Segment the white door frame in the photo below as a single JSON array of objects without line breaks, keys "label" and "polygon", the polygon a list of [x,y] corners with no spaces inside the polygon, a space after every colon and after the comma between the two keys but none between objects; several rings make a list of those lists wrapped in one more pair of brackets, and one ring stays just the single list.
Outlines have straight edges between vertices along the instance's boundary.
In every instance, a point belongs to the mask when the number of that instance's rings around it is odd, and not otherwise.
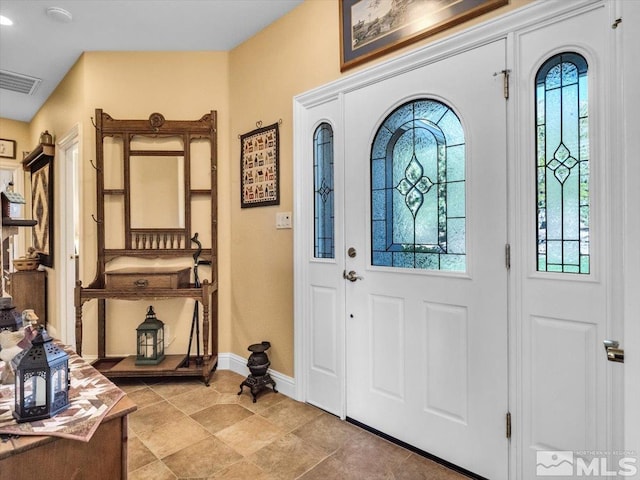
[{"label": "white door frame", "polygon": [[[634,26],[640,24],[640,5],[624,0],[611,0],[611,11],[626,16],[619,28],[624,32],[616,41],[621,47],[616,54],[617,75],[629,91],[615,88],[610,98],[612,118],[618,128],[610,142],[619,145],[614,155],[622,159],[616,170],[612,171],[609,185],[621,185],[620,190],[608,200],[607,213],[619,206],[612,235],[620,235],[611,239],[620,251],[614,262],[624,258],[622,271],[614,273],[611,286],[617,293],[610,303],[619,302],[618,306],[609,305],[614,321],[612,335],[625,333],[627,354],[622,372],[615,373],[604,388],[612,390],[616,377],[624,377],[624,392],[609,392],[612,401],[610,445],[632,451],[640,458],[640,383],[640,358],[637,341],[632,345],[630,340],[640,338],[640,295],[640,251],[637,247],[637,240],[640,236],[640,221],[637,210],[628,206],[640,204],[640,193],[637,188],[637,180],[640,176],[640,165],[635,159],[635,152],[640,151],[640,138],[637,134],[637,113],[640,109],[640,95],[635,85],[640,75],[636,52],[633,47],[640,37]],[[535,2],[442,40],[345,77],[294,98],[294,211],[296,228],[294,232],[294,329],[296,399],[305,401],[305,340],[308,326],[305,317],[304,290],[308,277],[305,266],[308,259],[307,247],[313,219],[305,215],[305,185],[309,179],[307,167],[310,139],[299,137],[306,119],[305,114],[307,108],[371,82],[395,75],[454,53],[499,38],[508,38],[508,65],[513,65],[515,52],[512,43],[515,31],[532,28],[551,19],[570,15],[574,12],[609,0],[568,0],[555,2]],[[516,430],[521,401],[517,380],[521,352],[518,345],[518,328],[514,313],[514,298],[517,279],[511,278],[509,322],[510,353],[509,358],[509,403]],[[508,106],[508,123],[512,126],[508,132],[508,158],[517,154],[514,106]],[[514,434],[510,456],[510,478],[517,478],[519,461],[518,452],[522,447]],[[509,173],[509,185],[515,185],[515,173],[512,169]],[[515,198],[516,189],[510,187],[509,202]],[[618,121],[613,113],[624,115]],[[519,88],[512,81],[511,89]],[[510,220],[511,229],[516,224]]]},{"label": "white door frame", "polygon": [[[73,245],[77,218],[74,212],[81,209],[81,205],[79,201],[79,188],[82,183],[80,178],[82,150],[82,125],[77,122],[57,143],[57,166],[56,173],[59,179],[59,206],[57,210],[59,213],[57,222],[59,235],[56,239],[57,245],[55,263],[55,273],[57,292],[52,298],[56,298],[55,311],[59,331],[54,332],[66,345],[75,345],[75,322],[74,293],[76,277],[76,263],[78,259],[76,253],[70,245]],[[67,158],[67,150],[76,144],[78,153],[76,165],[73,164],[73,158]]]},{"label": "white door frame", "polygon": [[[617,107],[622,113],[617,127],[619,137],[614,140],[620,143],[619,155],[623,158],[621,185],[623,192],[623,210],[622,254],[624,259],[622,272],[623,286],[623,326],[626,340],[624,372],[624,395],[620,394],[624,401],[624,447],[626,451],[633,451],[640,464],[640,384],[640,346],[638,340],[640,336],[640,252],[637,245],[640,234],[640,219],[637,208],[630,207],[640,205],[640,192],[637,182],[640,177],[640,164],[637,160],[637,154],[640,150],[639,124],[636,113],[640,110],[640,91],[637,86],[640,78],[640,63],[638,59],[637,45],[640,37],[636,26],[640,24],[640,3],[629,1],[617,3],[616,13],[629,28],[620,28],[622,50],[616,60],[622,63],[619,78],[625,89],[620,88],[615,102]],[[630,339],[635,339],[633,345]]]}]

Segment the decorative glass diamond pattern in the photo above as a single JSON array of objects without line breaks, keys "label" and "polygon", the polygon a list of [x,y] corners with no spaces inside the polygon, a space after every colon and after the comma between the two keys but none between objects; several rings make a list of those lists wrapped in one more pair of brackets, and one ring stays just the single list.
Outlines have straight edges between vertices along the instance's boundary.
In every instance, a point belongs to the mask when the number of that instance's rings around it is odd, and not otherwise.
[{"label": "decorative glass diamond pattern", "polygon": [[317,192],[322,198],[323,203],[326,203],[329,197],[329,196],[333,191],[332,189],[327,186],[326,181],[324,178],[320,187],[317,191]]},{"label": "decorative glass diamond pattern", "polygon": [[572,168],[578,164],[578,161],[570,155],[569,151],[564,144],[561,144],[556,151],[554,157],[548,162],[547,167],[554,172],[554,175],[561,184],[563,184],[570,174]]},{"label": "decorative glass diamond pattern", "polygon": [[414,154],[406,169],[404,178],[402,178],[396,188],[405,198],[405,203],[415,218],[417,213],[424,201],[424,196],[434,184],[428,177],[423,176],[423,170],[422,166]]}]

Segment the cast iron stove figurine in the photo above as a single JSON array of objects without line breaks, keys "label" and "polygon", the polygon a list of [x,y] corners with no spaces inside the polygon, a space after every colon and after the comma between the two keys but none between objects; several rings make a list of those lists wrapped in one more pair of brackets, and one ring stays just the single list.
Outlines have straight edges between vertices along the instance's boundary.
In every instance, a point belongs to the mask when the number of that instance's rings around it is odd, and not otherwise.
[{"label": "cast iron stove figurine", "polygon": [[256,401],[257,394],[271,383],[273,391],[277,393],[275,382],[267,372],[270,364],[266,351],[270,348],[270,342],[264,341],[259,344],[254,344],[248,347],[248,350],[252,352],[248,360],[247,366],[251,372],[249,376],[241,383],[238,395],[242,394],[244,386],[250,388],[254,404]]}]

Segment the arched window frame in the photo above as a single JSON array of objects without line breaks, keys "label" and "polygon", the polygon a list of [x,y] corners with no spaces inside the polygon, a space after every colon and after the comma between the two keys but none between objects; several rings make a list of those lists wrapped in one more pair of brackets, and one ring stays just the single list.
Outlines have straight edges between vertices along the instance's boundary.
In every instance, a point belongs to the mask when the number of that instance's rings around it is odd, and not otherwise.
[{"label": "arched window frame", "polygon": [[591,274],[590,229],[590,127],[588,91],[589,67],[586,58],[579,53],[567,51],[550,56],[536,72],[534,83],[535,90],[536,196],[536,269],[541,272],[585,274]]},{"label": "arched window frame", "polygon": [[323,121],[315,129],[313,135],[313,148],[314,208],[314,258],[331,259],[335,258],[335,160],[334,135],[333,128],[329,122]]},{"label": "arched window frame", "polygon": [[[458,115],[451,106],[437,99],[422,97],[407,102],[397,107],[383,120],[374,137],[371,150],[371,264],[375,266],[461,272],[466,270],[466,143],[463,125]],[[394,166],[394,150],[401,141],[407,142],[406,138],[407,132],[420,134],[419,140],[411,140],[412,155],[410,160],[405,156],[403,165]],[[406,208],[414,219],[398,219],[399,212]],[[435,146],[435,155],[429,155],[423,146],[430,143]],[[410,230],[399,225],[412,223]]]}]

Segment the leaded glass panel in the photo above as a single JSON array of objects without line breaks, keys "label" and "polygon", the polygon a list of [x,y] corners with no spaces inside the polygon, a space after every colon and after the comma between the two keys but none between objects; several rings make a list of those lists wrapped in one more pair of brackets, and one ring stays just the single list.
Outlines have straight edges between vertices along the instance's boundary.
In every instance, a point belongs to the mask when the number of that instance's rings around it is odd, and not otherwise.
[{"label": "leaded glass panel", "polygon": [[537,271],[589,274],[590,269],[589,228],[589,151],[587,62],[581,55],[574,53],[562,53],[550,58],[539,70],[536,77],[536,114],[537,250]]},{"label": "leaded glass panel", "polygon": [[371,215],[372,265],[435,270],[466,271],[465,168],[465,145],[464,132],[459,118],[448,106],[436,100],[422,99],[403,104],[387,117],[377,132],[372,144],[371,155]]},{"label": "leaded glass panel", "polygon": [[323,123],[317,127],[314,136],[314,241],[314,258],[335,258],[334,210],[334,156],[332,127],[327,123]]}]

